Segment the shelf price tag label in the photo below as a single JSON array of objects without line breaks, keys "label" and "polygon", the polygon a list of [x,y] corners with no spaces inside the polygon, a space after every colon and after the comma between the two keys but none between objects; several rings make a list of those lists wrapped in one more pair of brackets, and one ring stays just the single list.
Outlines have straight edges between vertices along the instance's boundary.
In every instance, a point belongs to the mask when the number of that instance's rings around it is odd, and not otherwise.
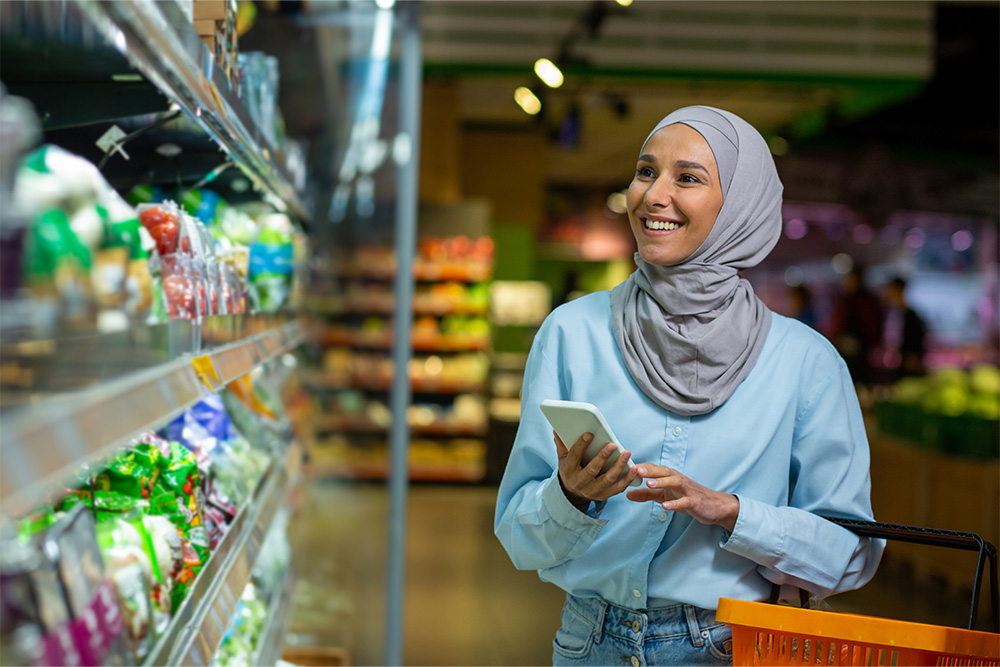
[{"label": "shelf price tag label", "polygon": [[223,384],[216,370],[213,362],[211,356],[208,354],[193,358],[191,363],[193,369],[207,387],[213,392]]}]

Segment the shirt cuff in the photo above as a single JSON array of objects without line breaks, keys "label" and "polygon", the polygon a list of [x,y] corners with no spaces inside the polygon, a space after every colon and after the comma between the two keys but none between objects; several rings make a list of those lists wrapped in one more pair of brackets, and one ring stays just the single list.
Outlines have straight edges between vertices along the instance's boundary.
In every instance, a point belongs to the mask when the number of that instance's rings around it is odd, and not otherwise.
[{"label": "shirt cuff", "polygon": [[759,501],[737,494],[740,504],[739,512],[733,532],[719,545],[727,551],[747,558],[759,564],[769,566],[778,561],[783,551],[785,541],[784,524],[778,516],[769,516],[769,506]]},{"label": "shirt cuff", "polygon": [[543,502],[551,518],[560,525],[566,528],[579,531],[594,531],[594,537],[608,521],[596,518],[604,508],[606,502],[595,503],[591,502],[586,513],[582,512],[573,505],[566,496],[558,478],[558,470],[546,481],[542,496]]}]

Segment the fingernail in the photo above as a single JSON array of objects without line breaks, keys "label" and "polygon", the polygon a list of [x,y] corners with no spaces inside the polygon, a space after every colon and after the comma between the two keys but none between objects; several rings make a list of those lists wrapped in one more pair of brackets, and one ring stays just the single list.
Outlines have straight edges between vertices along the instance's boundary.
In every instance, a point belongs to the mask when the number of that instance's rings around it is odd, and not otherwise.
[{"label": "fingernail", "polygon": [[637,474],[640,475],[644,476],[646,473],[647,472],[645,468],[640,467],[640,468],[637,469]]},{"label": "fingernail", "polygon": [[583,440],[588,443],[592,441],[593,437],[594,436],[590,433],[585,433],[583,436]]}]

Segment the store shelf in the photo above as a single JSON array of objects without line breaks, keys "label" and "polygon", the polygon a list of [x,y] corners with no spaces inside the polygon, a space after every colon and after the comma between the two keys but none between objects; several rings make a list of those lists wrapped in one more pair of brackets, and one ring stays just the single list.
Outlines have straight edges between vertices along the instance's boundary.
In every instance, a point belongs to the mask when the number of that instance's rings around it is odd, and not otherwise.
[{"label": "store shelf", "polygon": [[216,653],[233,618],[241,595],[249,580],[263,541],[278,509],[286,502],[289,491],[297,481],[301,464],[301,449],[293,443],[280,455],[275,457],[260,479],[250,501],[242,508],[210,559],[193,584],[189,594],[174,614],[169,628],[159,640],[144,665],[208,665]]},{"label": "store shelf", "polygon": [[[304,373],[302,377],[302,383],[309,388],[330,391],[353,389],[376,392],[388,392],[390,388],[390,380],[386,379],[357,377],[351,378],[328,376],[318,373]],[[414,393],[437,394],[473,394],[484,393],[487,389],[486,382],[470,382],[436,381],[416,378],[411,380],[411,389]]]},{"label": "store shelf", "polygon": [[[216,318],[203,324],[187,322],[132,330],[129,335],[137,358],[169,359],[105,382],[99,375],[94,386],[63,395],[49,397],[3,412],[0,423],[3,431],[0,500],[5,510],[27,505],[83,467],[109,455],[135,435],[175,417],[203,397],[268,360],[296,347],[303,339],[297,322],[288,322],[259,332],[260,323],[249,317]],[[115,355],[116,336],[89,341],[96,360]],[[50,340],[44,349],[79,353],[79,347],[62,347]],[[46,362],[58,369],[62,357],[58,355]],[[148,349],[140,342],[150,342]]]},{"label": "store shelf", "polygon": [[171,4],[150,1],[116,2],[100,2],[81,0],[79,4],[85,14],[148,80],[200,124],[256,185],[272,195],[275,205],[288,211],[304,223],[311,219],[296,191],[281,155],[267,140],[251,119],[241,101],[236,96],[208,48],[203,44],[192,26],[178,24],[167,19],[160,7]]},{"label": "store shelf", "polygon": [[[489,335],[471,334],[443,334],[427,335],[415,334],[412,338],[412,350],[423,352],[471,352],[488,350],[490,343]],[[391,349],[393,336],[391,332],[368,332],[359,330],[330,328],[321,335],[320,342],[325,345],[380,350]]]},{"label": "store shelf", "polygon": [[281,651],[289,622],[293,603],[295,585],[297,577],[290,570],[285,576],[280,587],[275,593],[276,599],[272,600],[268,608],[267,619],[257,646],[249,663],[251,665],[275,665],[280,657]]},{"label": "store shelf", "polygon": [[[410,481],[433,482],[481,482],[485,475],[484,465],[476,463],[467,465],[451,464],[410,464],[409,477]],[[313,477],[339,479],[350,479],[374,481],[388,480],[389,468],[388,463],[380,462],[370,463],[310,463],[307,467],[307,474]]]},{"label": "store shelf", "polygon": [[[314,428],[319,432],[338,431],[336,432],[382,435],[388,435],[389,427],[374,423],[368,420],[337,415],[327,415],[315,419]],[[487,430],[487,424],[452,424],[443,422],[424,425],[410,424],[410,433],[415,436],[468,437],[485,437]]]},{"label": "store shelf", "polygon": [[[442,282],[447,281],[472,283],[485,281],[492,278],[492,264],[487,262],[440,263],[418,260],[414,266],[414,280],[421,282]],[[347,265],[338,273],[338,277],[345,279],[392,280],[397,272],[394,264],[385,263],[380,265]]]},{"label": "store shelf", "polygon": [[[330,316],[355,315],[370,315],[391,316],[395,314],[395,303],[390,294],[387,298],[385,295],[374,295],[363,301],[358,298],[324,298],[305,304],[304,310],[311,313]],[[437,316],[442,317],[452,315],[489,316],[489,305],[484,303],[464,303],[415,297],[413,301],[413,313],[417,316]]]}]

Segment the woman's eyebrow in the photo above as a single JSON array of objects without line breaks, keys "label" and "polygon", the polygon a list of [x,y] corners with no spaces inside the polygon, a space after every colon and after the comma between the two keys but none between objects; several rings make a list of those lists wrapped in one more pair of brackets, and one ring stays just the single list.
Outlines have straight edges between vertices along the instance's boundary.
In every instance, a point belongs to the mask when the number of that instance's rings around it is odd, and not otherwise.
[{"label": "woman's eyebrow", "polygon": [[710,173],[708,169],[696,162],[689,161],[683,160],[679,160],[674,163],[676,168],[685,169],[696,169],[701,170],[708,174]]}]

